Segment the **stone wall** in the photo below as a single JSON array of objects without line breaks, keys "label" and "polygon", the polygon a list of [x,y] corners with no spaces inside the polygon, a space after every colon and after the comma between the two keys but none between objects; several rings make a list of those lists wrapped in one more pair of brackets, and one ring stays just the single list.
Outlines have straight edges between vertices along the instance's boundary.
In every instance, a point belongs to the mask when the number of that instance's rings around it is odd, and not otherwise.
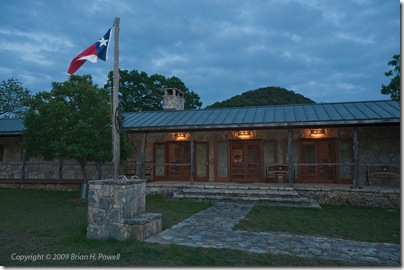
[{"label": "stone wall", "polygon": [[352,189],[348,187],[334,187],[295,187],[294,189],[300,194],[310,199],[316,200],[319,204],[332,205],[343,205],[366,206],[372,207],[393,208],[399,209],[401,206],[401,191],[398,189]]},{"label": "stone wall", "polygon": [[[21,180],[24,171],[24,179],[29,180],[59,180],[59,174],[60,164],[56,161],[51,161],[34,160],[30,161],[26,161],[23,172],[23,161],[15,162],[0,162],[0,179],[10,179]],[[86,168],[88,179],[112,178],[113,172],[113,166],[112,162],[107,162],[101,165],[101,171],[97,168],[97,163],[93,162],[88,162]],[[81,168],[78,162],[74,161],[64,161],[62,167],[62,179],[71,179],[78,180],[83,179]]]},{"label": "stone wall", "polygon": [[0,182],[0,188],[11,188],[30,189],[51,190],[57,191],[61,191],[78,192],[80,189],[81,183],[44,183],[38,182],[40,183],[34,183],[30,182],[28,183],[4,182]]}]

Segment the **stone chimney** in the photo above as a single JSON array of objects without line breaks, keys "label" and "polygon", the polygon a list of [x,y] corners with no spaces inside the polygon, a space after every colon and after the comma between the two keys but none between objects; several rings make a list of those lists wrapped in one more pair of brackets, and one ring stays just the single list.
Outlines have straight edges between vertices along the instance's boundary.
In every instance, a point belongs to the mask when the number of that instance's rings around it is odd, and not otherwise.
[{"label": "stone chimney", "polygon": [[184,98],[184,94],[176,88],[164,88],[163,108],[163,109],[168,110],[184,110],[184,102],[185,102]]}]

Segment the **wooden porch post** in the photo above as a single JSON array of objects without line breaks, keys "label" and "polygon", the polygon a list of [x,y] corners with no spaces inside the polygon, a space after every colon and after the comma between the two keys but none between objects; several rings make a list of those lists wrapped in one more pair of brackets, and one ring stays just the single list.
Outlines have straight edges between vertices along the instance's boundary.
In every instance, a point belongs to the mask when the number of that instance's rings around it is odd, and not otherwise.
[{"label": "wooden porch post", "polygon": [[140,163],[141,161],[140,170],[140,178],[143,179],[144,179],[145,175],[145,156],[146,138],[146,133],[143,134],[143,135],[141,147],[141,158]]},{"label": "wooden porch post", "polygon": [[292,132],[290,128],[288,131],[288,182],[290,187],[294,186],[293,185],[293,156],[292,139]]},{"label": "wooden porch post", "polygon": [[359,152],[358,133],[357,128],[354,128],[353,148],[354,156],[354,162],[353,181],[353,186],[355,189],[359,188]]},{"label": "wooden porch post", "polygon": [[191,185],[194,184],[194,140],[192,134],[190,134],[191,139],[190,144],[190,176],[190,183]]}]

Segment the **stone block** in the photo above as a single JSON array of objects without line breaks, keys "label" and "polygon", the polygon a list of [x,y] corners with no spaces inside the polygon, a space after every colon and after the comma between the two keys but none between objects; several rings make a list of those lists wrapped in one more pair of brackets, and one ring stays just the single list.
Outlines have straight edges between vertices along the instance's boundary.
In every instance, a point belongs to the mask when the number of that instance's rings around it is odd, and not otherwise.
[{"label": "stone block", "polygon": [[106,210],[109,210],[111,207],[111,202],[110,198],[106,197],[101,197],[99,200],[99,208]]},{"label": "stone block", "polygon": [[146,213],[139,215],[125,221],[130,227],[130,233],[133,238],[138,241],[141,241],[159,233],[162,231],[162,214],[158,213]]}]

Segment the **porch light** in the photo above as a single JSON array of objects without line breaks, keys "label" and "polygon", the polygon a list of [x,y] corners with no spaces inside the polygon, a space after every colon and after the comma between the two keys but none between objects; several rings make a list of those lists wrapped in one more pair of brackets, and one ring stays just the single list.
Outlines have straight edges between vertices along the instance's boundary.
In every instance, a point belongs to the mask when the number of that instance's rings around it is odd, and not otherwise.
[{"label": "porch light", "polygon": [[251,131],[247,130],[242,130],[237,132],[237,136],[241,139],[247,139],[251,137]]},{"label": "porch light", "polygon": [[319,128],[317,129],[311,129],[311,134],[314,135],[324,135],[325,133],[325,129]]},{"label": "porch light", "polygon": [[319,128],[315,129],[310,129],[310,137],[313,138],[322,138],[326,137],[326,129],[322,128]]},{"label": "porch light", "polygon": [[187,138],[187,134],[183,132],[176,132],[178,133],[174,133],[175,138],[178,140],[186,140]]}]

